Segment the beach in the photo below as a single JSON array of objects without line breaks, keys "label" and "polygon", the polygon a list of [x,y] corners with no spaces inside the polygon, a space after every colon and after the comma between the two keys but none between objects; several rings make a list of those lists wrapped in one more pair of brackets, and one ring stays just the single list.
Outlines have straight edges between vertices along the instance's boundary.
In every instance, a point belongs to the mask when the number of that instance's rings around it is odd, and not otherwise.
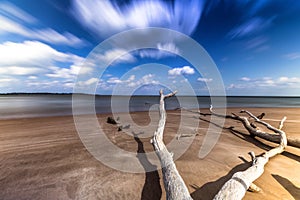
[{"label": "beach", "polygon": [[[72,116],[50,116],[46,117],[37,117],[0,120],[0,198],[5,200],[22,199],[165,199],[165,195],[161,170],[144,173],[136,173],[122,172],[111,168],[103,164],[92,156],[84,146],[79,137]],[[186,111],[167,111],[167,121],[164,136],[166,144],[178,136],[178,125],[181,117],[199,124],[198,128],[183,127],[181,135],[196,134],[193,142],[185,153],[175,161],[178,170],[185,182],[193,198],[201,200],[212,198],[222,186],[235,172],[244,170],[251,165],[248,152],[253,151],[257,155],[277,145],[272,143],[250,137],[247,131],[243,128],[242,124],[231,119],[226,119],[224,127],[233,126],[236,131],[234,134],[229,130],[210,123],[210,116],[202,116]],[[244,199],[300,199],[300,149],[293,148],[288,146],[285,152],[272,158],[266,166],[264,174],[254,182],[262,191],[258,193],[247,192]],[[118,131],[117,125],[109,124],[105,121],[110,114],[97,114],[99,123],[112,143],[120,148],[134,153],[139,152],[152,152],[153,148],[150,142],[151,137],[142,138],[138,140],[122,131]],[[258,115],[262,112],[266,113],[264,120],[276,127],[283,116],[288,116],[283,129],[289,137],[300,137],[300,108],[248,108],[253,114]],[[220,138],[210,153],[201,159],[197,156],[206,134],[209,125],[217,131],[222,131]],[[141,126],[146,126],[150,120],[148,112],[131,112],[132,120]],[[150,136],[154,132],[146,132],[153,130],[158,119],[158,112],[153,111],[149,114],[153,117],[151,128],[143,130]],[[227,108],[227,113],[239,113],[242,108]],[[132,126],[127,130],[137,132],[136,127]],[[204,113],[208,113],[209,109],[200,109]],[[183,142],[188,138],[182,137],[178,140]],[[122,119],[124,112],[117,115]]]}]

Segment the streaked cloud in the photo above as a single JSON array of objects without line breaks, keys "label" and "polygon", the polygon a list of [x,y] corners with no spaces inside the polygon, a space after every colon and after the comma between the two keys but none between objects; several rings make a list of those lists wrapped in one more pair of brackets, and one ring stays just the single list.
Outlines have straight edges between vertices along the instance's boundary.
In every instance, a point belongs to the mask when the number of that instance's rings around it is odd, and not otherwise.
[{"label": "streaked cloud", "polygon": [[115,2],[101,0],[95,1],[91,4],[85,0],[73,0],[73,10],[74,16],[82,25],[101,37],[106,37],[119,32],[133,28],[158,27],[169,28],[190,35],[195,29],[200,19],[205,1],[203,0],[198,0],[184,1],[176,0],[173,2],[168,2],[157,0],[136,0],[132,1],[125,6],[121,6]]},{"label": "streaked cloud", "polygon": [[300,52],[292,52],[294,53],[285,54],[284,57],[290,60],[292,60],[299,59],[300,57]]},{"label": "streaked cloud", "polygon": [[7,34],[14,34],[25,37],[30,39],[39,40],[53,44],[63,44],[71,46],[81,46],[87,43],[83,40],[68,32],[60,33],[49,27],[38,29],[28,28],[24,22],[28,23],[31,25],[37,22],[37,19],[36,19],[26,12],[10,3],[0,3],[0,35]]},{"label": "streaked cloud", "polygon": [[265,45],[268,40],[269,39],[265,36],[258,36],[256,37],[255,37],[251,39],[246,42],[246,48],[249,49],[255,49],[257,50],[265,46],[267,45]]},{"label": "streaked cloud", "polygon": [[38,23],[37,22],[38,20],[26,12],[19,8],[13,4],[6,1],[0,3],[0,14],[3,14],[9,17],[18,18],[16,19],[21,20],[30,24]]},{"label": "streaked cloud", "polygon": [[157,45],[157,49],[146,49],[138,50],[136,54],[142,58],[150,58],[159,59],[165,57],[173,57],[177,55],[180,55],[180,51],[175,44],[176,43],[158,43]]},{"label": "streaked cloud", "polygon": [[254,17],[245,22],[240,25],[239,25],[229,32],[228,34],[231,39],[237,38],[241,38],[249,36],[254,36],[260,33],[261,33],[271,26],[273,21],[276,18],[274,17],[270,17],[272,18],[265,19],[261,17]]},{"label": "streaked cloud", "polygon": [[128,52],[124,49],[123,49],[115,48],[117,49],[112,49],[107,51],[100,54],[95,54],[94,52],[93,56],[97,63],[98,62],[107,62],[105,63],[113,62],[117,63],[122,62],[132,62],[136,61],[135,57]]},{"label": "streaked cloud", "polygon": [[157,46],[158,49],[162,51],[165,51],[170,52],[175,54],[179,54],[180,52],[180,51],[176,46],[174,43],[167,43],[163,44],[159,43]]}]

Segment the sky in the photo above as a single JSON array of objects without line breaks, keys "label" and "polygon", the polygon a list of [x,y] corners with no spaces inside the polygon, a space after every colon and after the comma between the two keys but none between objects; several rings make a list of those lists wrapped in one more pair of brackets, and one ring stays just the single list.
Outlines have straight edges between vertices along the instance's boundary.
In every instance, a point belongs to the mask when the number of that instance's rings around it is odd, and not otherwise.
[{"label": "sky", "polygon": [[[81,92],[101,94],[121,94],[125,95],[138,94],[158,94],[158,89],[164,87],[174,90],[178,90],[178,94],[187,95],[194,94],[198,95],[279,96],[300,96],[300,1],[296,0],[275,1],[271,0],[194,0],[188,1],[172,0],[168,1],[154,0],[95,1],[81,0],[18,0],[6,1],[0,0],[0,93],[26,92],[30,93],[41,92],[70,93],[80,86]],[[180,45],[184,42],[181,36],[162,34],[153,34],[147,27],[155,27],[173,30],[187,36],[202,46],[205,51],[200,52],[192,46],[188,52],[198,59],[196,65],[184,56],[184,51]],[[117,34],[120,38],[123,32],[137,30],[139,35],[117,40],[113,39]],[[139,36],[143,36],[143,44],[152,41],[156,42],[152,48],[134,49],[141,44]],[[210,64],[201,61],[202,56],[211,58]],[[109,41],[110,48],[103,48],[104,41]],[[222,83],[222,89],[225,93],[219,92],[219,84],[213,83]]]}]

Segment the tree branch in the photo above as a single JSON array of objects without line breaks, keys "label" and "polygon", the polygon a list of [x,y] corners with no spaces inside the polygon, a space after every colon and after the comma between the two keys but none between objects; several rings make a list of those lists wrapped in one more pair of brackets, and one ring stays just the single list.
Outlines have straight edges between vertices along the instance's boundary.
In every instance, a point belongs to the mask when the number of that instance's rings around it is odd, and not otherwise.
[{"label": "tree branch", "polygon": [[[286,119],[286,117],[282,119],[279,125],[278,129],[267,123],[263,121],[248,111],[244,110],[241,111],[241,113],[245,113],[255,120],[255,122],[259,123],[265,126],[270,130],[274,131],[277,134],[270,134],[270,133],[259,130],[255,127],[249,122],[248,118],[240,116],[237,115],[233,113],[230,115],[223,115],[216,113],[213,111],[213,107],[211,105],[210,110],[210,114],[219,117],[221,117],[233,119],[242,122],[247,131],[251,134],[250,135],[259,137],[268,141],[276,143],[280,143],[281,139],[280,133],[283,126],[283,124]],[[297,147],[295,148],[300,148],[300,139],[298,138],[287,137],[287,144],[290,146]],[[199,113],[201,114],[199,115],[209,115],[207,114]]]},{"label": "tree branch", "polygon": [[159,115],[160,117],[157,130],[155,132],[151,142],[157,155],[159,158],[161,163],[164,183],[166,194],[166,200],[188,200],[192,199],[186,186],[182,178],[179,173],[173,160],[173,154],[169,153],[163,141],[163,134],[165,126],[166,120],[166,114],[164,102],[164,99],[175,95],[176,91],[172,93],[165,95],[163,94],[163,90],[160,90],[160,98]]},{"label": "tree branch", "polygon": [[[253,159],[252,166],[246,170],[242,172],[238,172],[233,175],[232,178],[225,183],[214,199],[216,200],[227,199],[234,199],[238,200],[243,198],[247,190],[251,187],[252,190],[256,186],[252,183],[263,174],[265,164],[270,160],[268,159],[278,154],[282,153],[287,145],[287,140],[285,132],[279,129],[275,128],[269,124],[260,120],[253,115],[249,111],[244,111],[257,121],[271,129],[275,132],[280,134],[280,142],[279,146],[272,149],[266,152],[262,155]],[[280,125],[281,129],[286,118],[285,116],[281,121]],[[253,152],[251,155],[253,156]]]}]

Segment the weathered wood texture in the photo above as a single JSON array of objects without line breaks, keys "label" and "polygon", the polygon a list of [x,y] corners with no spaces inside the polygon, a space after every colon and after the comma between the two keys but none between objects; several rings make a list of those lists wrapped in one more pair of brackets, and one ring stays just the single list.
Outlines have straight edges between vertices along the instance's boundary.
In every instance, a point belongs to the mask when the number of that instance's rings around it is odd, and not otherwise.
[{"label": "weathered wood texture", "polygon": [[158,127],[154,134],[154,135],[151,141],[153,145],[155,151],[160,160],[162,168],[163,177],[164,185],[166,193],[166,200],[187,200],[192,199],[186,186],[176,167],[175,163],[174,163],[172,154],[168,151],[163,141],[163,134],[165,126],[166,120],[166,114],[164,102],[164,99],[172,96],[176,94],[176,92],[171,93],[167,95],[164,95],[162,90],[160,90],[160,100],[159,113],[160,117]]},{"label": "weathered wood texture", "polygon": [[[208,115],[212,115],[220,117],[223,117],[236,120],[242,122],[246,130],[253,136],[255,136],[266,140],[272,142],[277,143],[279,144],[281,140],[281,137],[275,129],[272,129],[272,126],[258,118],[248,111],[243,110],[239,112],[241,113],[245,113],[255,120],[255,122],[259,123],[265,126],[270,130],[275,132],[277,134],[271,134],[267,132],[260,130],[253,126],[253,124],[249,122],[248,118],[246,117],[240,116],[233,113],[230,115],[221,115],[217,113],[213,112],[212,107],[211,105],[210,109],[211,113],[199,113],[200,115],[204,115],[204,116]],[[300,138],[296,138],[288,137],[287,135],[287,145],[298,148],[300,148]]]},{"label": "weathered wood texture", "polygon": [[[280,123],[279,128],[276,128],[265,122],[259,119],[251,113],[249,111],[243,110],[242,113],[246,113],[257,122],[267,127],[268,129],[273,131],[280,136],[280,142],[279,146],[272,149],[266,152],[262,155],[258,157],[255,157],[253,152],[251,152],[253,162],[251,167],[244,171],[235,173],[230,180],[225,183],[214,199],[216,200],[227,199],[235,200],[239,200],[243,198],[247,190],[251,187],[251,189],[256,188],[253,190],[260,190],[252,183],[263,174],[265,164],[270,160],[268,159],[278,154],[282,153],[287,145],[287,140],[285,132],[281,130],[283,124],[286,119],[286,117],[283,118]],[[251,134],[256,134],[258,130],[254,129],[250,124],[246,117],[242,117],[233,114],[233,118],[237,119],[243,122],[244,125]],[[268,134],[262,133],[270,139],[272,134],[266,133]],[[211,111],[212,113],[212,107]]]}]

